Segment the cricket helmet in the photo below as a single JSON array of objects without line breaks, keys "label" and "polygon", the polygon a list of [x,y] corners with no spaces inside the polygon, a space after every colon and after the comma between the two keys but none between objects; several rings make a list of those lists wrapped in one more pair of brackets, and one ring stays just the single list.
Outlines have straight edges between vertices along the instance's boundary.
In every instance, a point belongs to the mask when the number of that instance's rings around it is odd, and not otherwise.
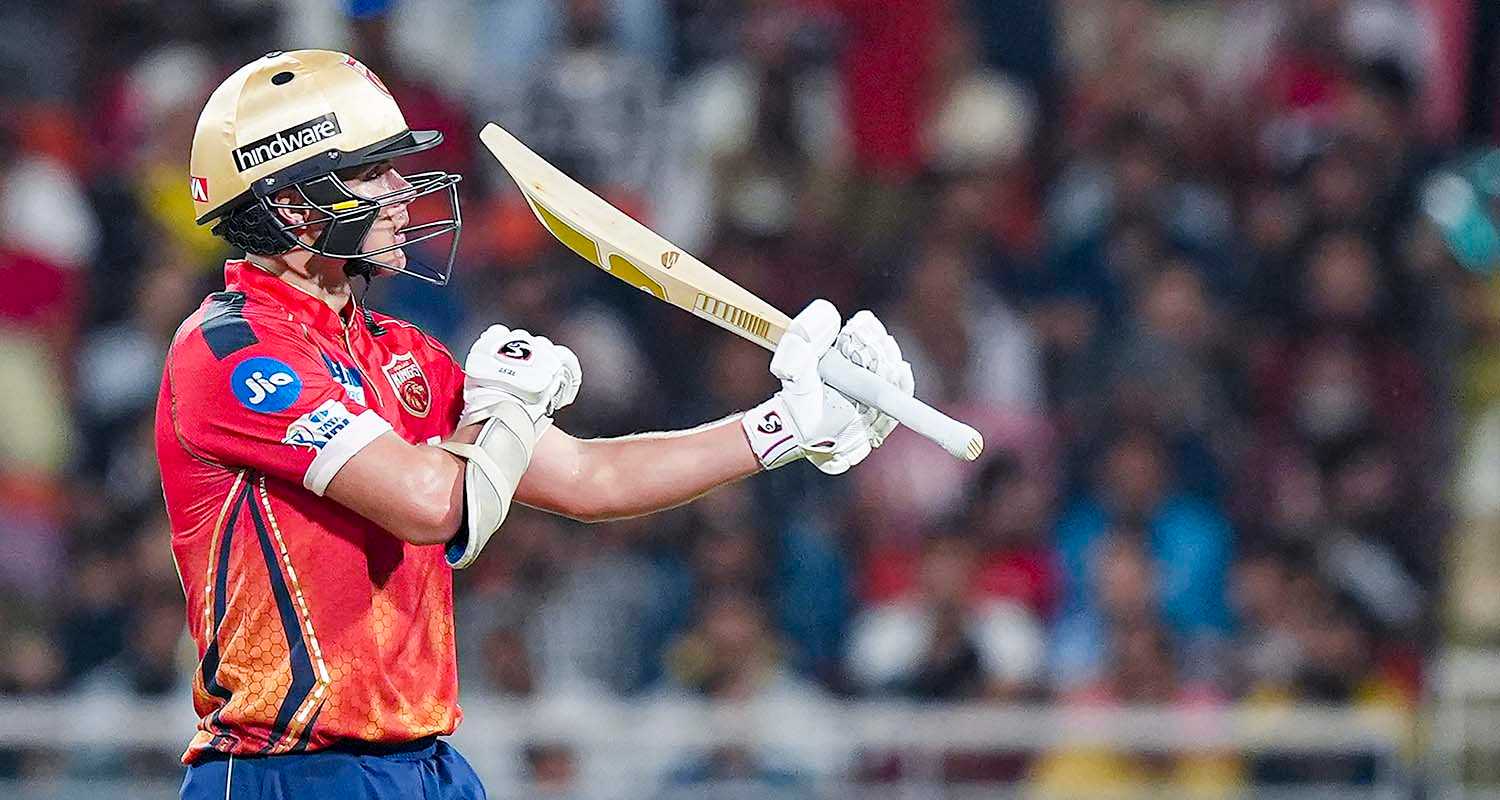
[{"label": "cricket helmet", "polygon": [[[278,255],[297,247],[327,257],[345,259],[349,273],[371,275],[376,269],[400,272],[437,284],[446,283],[455,257],[461,223],[456,186],[462,176],[437,170],[404,176],[410,187],[371,198],[355,194],[338,173],[430,149],[443,141],[440,131],[412,131],[388,89],[375,74],[349,54],[323,50],[270,52],[233,73],[212,93],[196,125],[190,163],[190,188],[198,224],[215,223],[214,232],[253,252]],[[362,252],[363,241],[383,207],[446,190],[449,200],[449,217],[403,228],[404,242]],[[374,256],[451,233],[448,262],[441,270],[424,267],[403,269],[367,261]],[[280,209],[301,211],[307,221],[293,224],[276,212]],[[296,202],[276,201],[275,196],[288,188],[300,194]],[[311,244],[300,239],[302,232],[315,237]]]}]

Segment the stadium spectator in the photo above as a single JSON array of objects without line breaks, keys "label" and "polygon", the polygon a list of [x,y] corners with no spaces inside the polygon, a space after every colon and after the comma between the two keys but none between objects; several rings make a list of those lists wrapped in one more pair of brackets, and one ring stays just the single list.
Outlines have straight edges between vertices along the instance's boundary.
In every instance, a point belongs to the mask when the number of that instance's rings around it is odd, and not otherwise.
[{"label": "stadium spectator", "polygon": [[1082,613],[1101,604],[1091,579],[1091,566],[1111,530],[1137,539],[1159,573],[1160,601],[1164,621],[1176,635],[1189,638],[1228,632],[1230,622],[1223,592],[1233,546],[1231,526],[1216,507],[1184,492],[1172,472],[1161,437],[1148,427],[1122,428],[1106,443],[1090,486],[1064,511],[1057,526],[1057,541],[1064,573],[1063,614]]},{"label": "stadium spectator", "polygon": [[862,611],[851,624],[847,669],[854,684],[864,692],[931,700],[1018,697],[1029,691],[1039,678],[1043,660],[1042,623],[1024,603],[989,594],[976,584],[976,551],[960,527],[936,534],[925,545],[915,584],[907,591]]},{"label": "stadium spectator", "polygon": [[[1035,764],[1031,786],[1039,797],[1134,796],[1163,791],[1193,797],[1231,797],[1244,790],[1245,770],[1237,757],[1190,744],[1168,753],[1125,754],[1083,744],[1064,744]],[[1075,701],[1081,706],[1146,705],[1186,708],[1202,707],[1209,698],[1196,697],[1180,680],[1169,632],[1153,621],[1141,620],[1124,624],[1111,634],[1108,674]]]}]

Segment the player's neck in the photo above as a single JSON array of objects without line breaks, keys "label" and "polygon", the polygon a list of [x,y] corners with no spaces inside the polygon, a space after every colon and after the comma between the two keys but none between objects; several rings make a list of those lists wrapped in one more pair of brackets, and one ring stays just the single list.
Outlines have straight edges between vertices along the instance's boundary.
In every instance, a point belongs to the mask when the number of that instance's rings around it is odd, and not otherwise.
[{"label": "player's neck", "polygon": [[279,256],[266,256],[247,254],[246,258],[250,263],[324,303],[336,313],[341,311],[352,298],[352,289],[343,267],[345,262],[341,260],[325,258],[299,249]]}]

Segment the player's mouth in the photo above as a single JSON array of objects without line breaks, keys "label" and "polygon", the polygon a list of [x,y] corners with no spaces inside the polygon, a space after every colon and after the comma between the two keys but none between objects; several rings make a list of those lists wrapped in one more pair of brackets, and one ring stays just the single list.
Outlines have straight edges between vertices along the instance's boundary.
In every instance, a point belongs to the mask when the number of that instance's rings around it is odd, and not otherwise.
[{"label": "player's mouth", "polygon": [[397,214],[393,214],[390,219],[392,232],[393,241],[397,244],[401,244],[406,241],[406,237],[403,231],[410,224],[410,216],[403,207]]}]

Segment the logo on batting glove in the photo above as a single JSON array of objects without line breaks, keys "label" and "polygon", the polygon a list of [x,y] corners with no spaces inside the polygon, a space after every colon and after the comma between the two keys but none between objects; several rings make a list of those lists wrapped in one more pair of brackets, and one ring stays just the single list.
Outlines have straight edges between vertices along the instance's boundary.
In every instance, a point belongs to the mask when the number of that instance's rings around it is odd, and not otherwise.
[{"label": "logo on batting glove", "polygon": [[773,434],[779,432],[784,428],[779,413],[775,411],[771,411],[764,416],[762,423],[756,426],[757,430],[765,434]]},{"label": "logo on batting glove", "polygon": [[499,355],[510,358],[523,361],[529,360],[532,356],[532,352],[528,343],[524,339],[519,339],[508,342],[498,350]]}]

